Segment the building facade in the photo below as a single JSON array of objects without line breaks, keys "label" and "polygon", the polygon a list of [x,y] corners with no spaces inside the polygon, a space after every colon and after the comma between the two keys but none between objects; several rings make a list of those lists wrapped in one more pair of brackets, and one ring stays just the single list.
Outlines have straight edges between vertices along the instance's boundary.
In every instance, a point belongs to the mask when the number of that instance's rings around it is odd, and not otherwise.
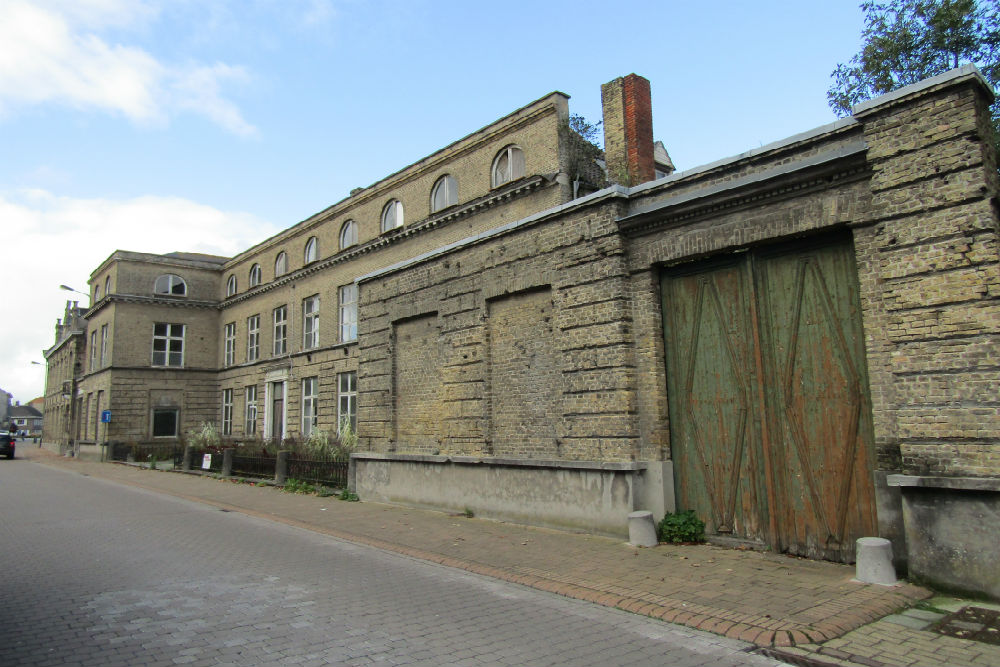
[{"label": "building facade", "polygon": [[[849,118],[695,170],[669,174],[653,143],[648,81],[631,74],[603,86],[606,188],[567,127],[567,98],[554,92],[231,259],[115,252],[92,276],[84,371],[76,394],[83,440],[172,438],[206,420],[234,438],[280,438],[356,424],[360,450],[354,457],[354,486],[362,498],[476,512],[484,516],[621,535],[633,509],[695,509],[715,539],[819,558],[851,561],[858,536],[890,537],[900,565],[933,570],[913,557],[922,538],[912,516],[956,504],[997,514],[1000,483],[998,325],[997,169],[988,141],[990,88],[974,68],[963,68],[857,106]],[[987,569],[997,547],[958,545],[937,557],[956,561],[974,551]],[[100,431],[92,421],[107,408],[112,418]],[[971,585],[956,574],[952,587]]]}]

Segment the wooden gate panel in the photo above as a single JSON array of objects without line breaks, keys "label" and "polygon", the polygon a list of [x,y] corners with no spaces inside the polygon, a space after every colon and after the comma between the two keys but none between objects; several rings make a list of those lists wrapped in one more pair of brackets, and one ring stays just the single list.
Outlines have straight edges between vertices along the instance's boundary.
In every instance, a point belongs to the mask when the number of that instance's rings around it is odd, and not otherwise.
[{"label": "wooden gate panel", "polygon": [[762,542],[766,525],[759,496],[762,490],[758,475],[752,472],[762,470],[756,426],[753,419],[753,390],[755,385],[749,333],[750,281],[744,262],[710,266],[699,272],[676,274],[663,279],[664,311],[668,359],[670,426],[678,509],[694,509],[706,522],[706,528],[710,533],[730,534]]},{"label": "wooden gate panel", "polygon": [[671,445],[678,508],[695,510],[706,522],[706,531],[770,544],[774,549],[812,557],[852,561],[856,537],[876,534],[873,471],[873,438],[854,255],[849,239],[827,237],[820,244],[788,246],[778,250],[758,251],[664,273],[662,285]]},{"label": "wooden gate panel", "polygon": [[782,500],[777,517],[782,549],[796,554],[838,560],[853,560],[855,538],[876,533],[872,475],[872,440],[863,344],[853,254],[848,244],[840,243],[787,253],[759,256],[754,263],[762,321],[761,336],[770,423],[776,462],[784,471],[775,478],[781,486],[775,495]]}]

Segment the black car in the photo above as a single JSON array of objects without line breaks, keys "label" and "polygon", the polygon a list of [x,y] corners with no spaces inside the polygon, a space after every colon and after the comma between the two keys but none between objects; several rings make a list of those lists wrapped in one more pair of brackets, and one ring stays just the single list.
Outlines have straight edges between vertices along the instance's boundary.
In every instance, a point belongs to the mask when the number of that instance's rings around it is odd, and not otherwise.
[{"label": "black car", "polygon": [[15,435],[6,431],[0,431],[0,455],[4,455],[9,459],[13,459],[15,456]]}]

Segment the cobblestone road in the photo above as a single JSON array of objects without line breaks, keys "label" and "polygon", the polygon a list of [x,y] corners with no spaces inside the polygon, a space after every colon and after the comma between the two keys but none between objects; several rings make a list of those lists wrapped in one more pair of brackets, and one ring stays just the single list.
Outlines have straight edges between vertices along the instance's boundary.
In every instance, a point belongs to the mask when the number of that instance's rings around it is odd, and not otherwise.
[{"label": "cobblestone road", "polygon": [[138,666],[143,665],[321,665],[325,664],[520,665],[763,665],[780,664],[746,652],[750,645],[635,615],[441,567],[299,529],[42,466],[23,460],[0,461],[0,665]]}]

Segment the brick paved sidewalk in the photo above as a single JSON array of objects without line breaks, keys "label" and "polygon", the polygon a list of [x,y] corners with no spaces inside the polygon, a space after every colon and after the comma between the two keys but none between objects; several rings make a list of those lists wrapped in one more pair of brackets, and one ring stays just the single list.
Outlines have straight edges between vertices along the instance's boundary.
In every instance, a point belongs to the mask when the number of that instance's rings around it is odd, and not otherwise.
[{"label": "brick paved sidewalk", "polygon": [[764,553],[726,549],[708,545],[635,548],[611,538],[556,531],[373,503],[352,503],[189,475],[63,458],[33,449],[24,455],[44,464],[282,522],[410,556],[744,640],[763,647],[805,645],[812,648],[864,626],[930,595],[925,589],[907,583],[892,588],[852,582],[854,567]]}]

